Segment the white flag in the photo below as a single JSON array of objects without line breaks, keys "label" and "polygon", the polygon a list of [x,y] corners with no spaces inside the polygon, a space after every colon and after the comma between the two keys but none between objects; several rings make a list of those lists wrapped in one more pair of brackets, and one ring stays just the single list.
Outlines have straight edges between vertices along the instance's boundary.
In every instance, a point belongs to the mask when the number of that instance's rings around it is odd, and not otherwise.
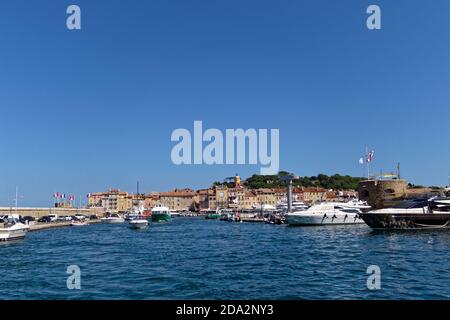
[{"label": "white flag", "polygon": [[362,156],[359,160],[359,164],[364,164],[364,159]]}]

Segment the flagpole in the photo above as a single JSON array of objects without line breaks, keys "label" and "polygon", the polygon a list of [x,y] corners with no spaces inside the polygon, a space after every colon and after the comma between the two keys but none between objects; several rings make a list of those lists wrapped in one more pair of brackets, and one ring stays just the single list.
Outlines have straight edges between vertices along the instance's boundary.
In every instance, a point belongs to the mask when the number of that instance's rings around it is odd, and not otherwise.
[{"label": "flagpole", "polygon": [[370,180],[370,162],[368,158],[369,153],[368,148],[366,145],[366,155],[367,159],[366,157],[367,171],[367,179]]}]

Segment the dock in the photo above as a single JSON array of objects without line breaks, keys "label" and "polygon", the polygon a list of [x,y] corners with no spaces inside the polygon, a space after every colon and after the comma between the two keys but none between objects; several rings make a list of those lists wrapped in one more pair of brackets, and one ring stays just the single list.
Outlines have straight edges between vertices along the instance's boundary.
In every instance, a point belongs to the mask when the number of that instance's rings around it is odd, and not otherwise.
[{"label": "dock", "polygon": [[[44,230],[58,228],[66,227],[70,227],[71,226],[71,222],[52,222],[50,223],[38,223],[31,225],[30,226],[29,232]],[[88,222],[90,223],[88,224],[94,224],[102,222],[99,220],[92,220]]]}]

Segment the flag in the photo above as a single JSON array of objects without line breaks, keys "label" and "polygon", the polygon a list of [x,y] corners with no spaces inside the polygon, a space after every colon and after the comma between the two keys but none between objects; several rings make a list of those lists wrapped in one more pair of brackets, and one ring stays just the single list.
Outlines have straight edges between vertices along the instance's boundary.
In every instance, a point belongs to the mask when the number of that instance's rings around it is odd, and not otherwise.
[{"label": "flag", "polygon": [[68,200],[70,201],[74,201],[75,199],[74,195],[69,195]]},{"label": "flag", "polygon": [[372,151],[368,153],[367,157],[367,161],[368,163],[372,161],[374,157],[374,152],[372,149]]},{"label": "flag", "polygon": [[362,156],[359,160],[359,164],[364,164],[364,159]]},{"label": "flag", "polygon": [[60,198],[63,199],[67,198],[66,197],[66,195],[64,194],[60,194]]}]

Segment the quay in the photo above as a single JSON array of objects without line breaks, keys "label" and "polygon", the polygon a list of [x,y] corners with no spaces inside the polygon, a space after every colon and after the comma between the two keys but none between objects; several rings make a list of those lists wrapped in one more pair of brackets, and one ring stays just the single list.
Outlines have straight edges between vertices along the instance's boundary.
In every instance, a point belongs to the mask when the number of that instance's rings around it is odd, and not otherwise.
[{"label": "quay", "polygon": [[6,215],[17,214],[23,217],[28,216],[38,219],[44,216],[51,214],[55,214],[59,216],[73,216],[77,214],[88,215],[86,216],[97,214],[99,214],[99,210],[88,209],[82,208],[81,209],[75,208],[62,208],[52,207],[46,208],[20,207],[16,209],[12,207],[0,207],[0,215]]},{"label": "quay", "polygon": [[[49,229],[65,227],[69,227],[71,226],[71,222],[52,222],[50,223],[39,223],[31,224],[30,227],[29,232],[44,230]],[[91,220],[90,219],[89,224],[94,224],[99,223],[102,221],[98,220]]]}]

